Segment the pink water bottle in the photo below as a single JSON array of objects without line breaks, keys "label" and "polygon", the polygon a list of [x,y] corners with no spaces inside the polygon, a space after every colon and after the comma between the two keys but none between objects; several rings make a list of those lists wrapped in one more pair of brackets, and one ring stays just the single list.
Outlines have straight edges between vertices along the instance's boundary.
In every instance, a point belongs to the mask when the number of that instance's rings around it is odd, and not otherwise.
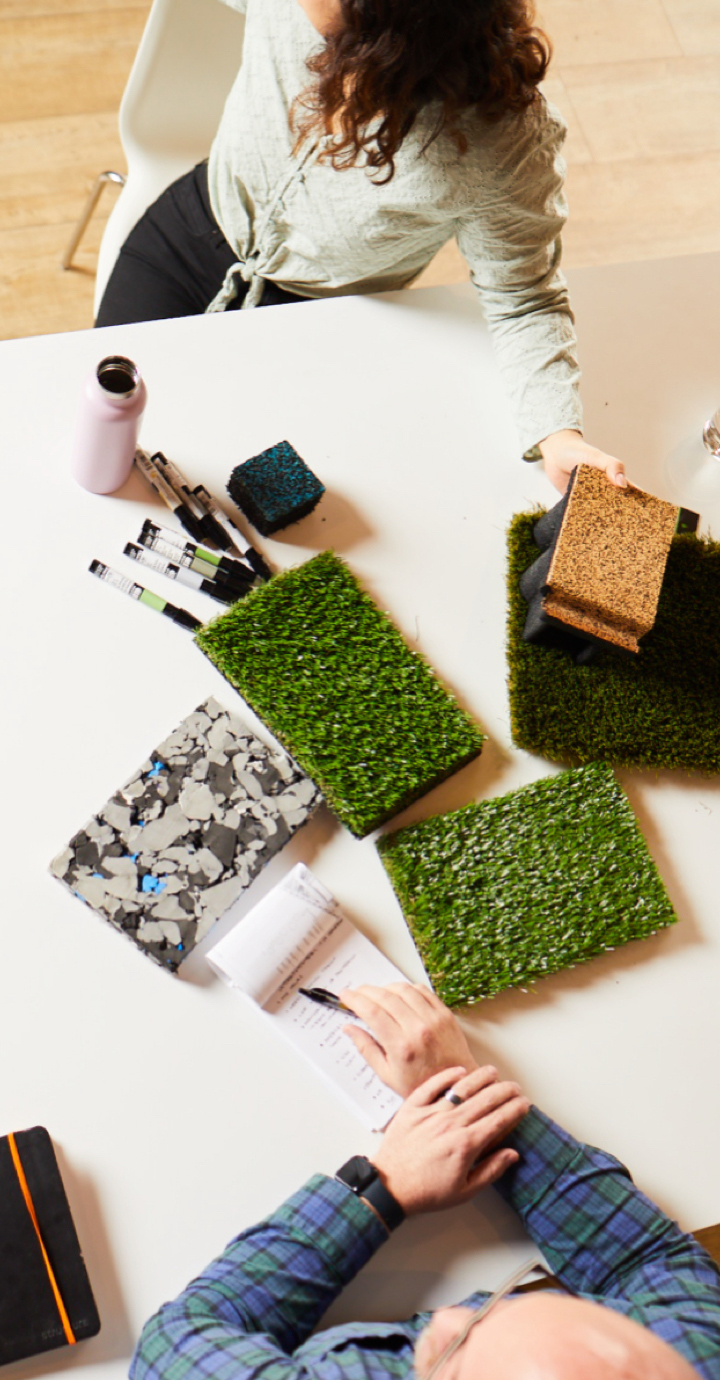
[{"label": "pink water bottle", "polygon": [[72,451],[72,473],[77,482],[89,491],[101,494],[111,493],[120,487],[128,477],[133,464],[139,425],[146,401],[146,388],[136,365],[127,358],[119,355],[104,358],[88,377],[83,389]]}]

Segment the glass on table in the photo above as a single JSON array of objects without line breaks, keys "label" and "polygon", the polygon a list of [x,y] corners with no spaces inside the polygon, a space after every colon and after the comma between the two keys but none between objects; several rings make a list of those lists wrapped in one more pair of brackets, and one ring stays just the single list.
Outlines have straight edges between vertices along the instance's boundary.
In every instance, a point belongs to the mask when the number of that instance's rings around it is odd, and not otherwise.
[{"label": "glass on table", "polygon": [[703,439],[705,446],[710,452],[716,460],[720,461],[720,408],[718,408],[705,424],[703,431]]},{"label": "glass on table", "polygon": [[666,459],[666,472],[672,486],[671,500],[701,515],[700,530],[715,536],[720,532],[720,407],[701,425],[697,421]]}]

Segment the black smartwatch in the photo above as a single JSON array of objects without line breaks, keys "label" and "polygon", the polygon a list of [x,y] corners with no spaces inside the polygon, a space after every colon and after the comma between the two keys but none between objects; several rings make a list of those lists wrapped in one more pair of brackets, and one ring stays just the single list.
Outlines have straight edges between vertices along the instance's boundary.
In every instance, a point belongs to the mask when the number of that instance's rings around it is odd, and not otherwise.
[{"label": "black smartwatch", "polygon": [[364,1199],[374,1208],[390,1232],[398,1227],[405,1219],[405,1213],[400,1205],[383,1183],[375,1167],[366,1157],[357,1155],[351,1158],[337,1171],[335,1178],[347,1186],[360,1198]]}]

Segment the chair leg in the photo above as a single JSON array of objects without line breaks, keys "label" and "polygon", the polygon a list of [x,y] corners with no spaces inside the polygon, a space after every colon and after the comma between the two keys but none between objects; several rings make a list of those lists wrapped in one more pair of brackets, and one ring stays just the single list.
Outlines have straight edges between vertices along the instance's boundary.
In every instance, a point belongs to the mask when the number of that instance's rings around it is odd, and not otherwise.
[{"label": "chair leg", "polygon": [[126,183],[126,175],[113,171],[104,171],[99,174],[88,197],[86,204],[76,225],[68,245],[61,261],[61,266],[65,271],[71,267],[73,258],[99,200],[104,186],[110,181],[122,186]]}]

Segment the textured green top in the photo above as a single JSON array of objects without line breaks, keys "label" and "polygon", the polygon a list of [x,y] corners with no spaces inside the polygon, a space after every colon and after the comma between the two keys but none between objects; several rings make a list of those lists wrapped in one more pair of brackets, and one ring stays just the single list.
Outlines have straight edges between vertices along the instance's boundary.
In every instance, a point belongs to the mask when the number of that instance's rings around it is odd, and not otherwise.
[{"label": "textured green top", "polygon": [[342,561],[331,552],[324,552],[302,565],[278,575],[197,633],[196,641],[325,794],[328,804],[355,835],[364,836],[480,753],[485,736],[442,685],[420,655],[410,649],[388,616],[379,610]]},{"label": "textured green top", "polygon": [[563,192],[565,123],[560,112],[539,96],[526,110],[491,121],[464,110],[451,123],[467,138],[467,152],[461,156],[449,129],[428,147],[439,112],[435,102],[422,110],[394,156],[394,177],[372,176],[365,157],[337,171],[323,159],[326,141],[310,138],[297,147],[297,132],[287,114],[310,83],[307,62],[324,43],[301,6],[290,0],[227,0],[231,7],[246,13],[242,63],[227,101],[209,157],[208,182],[212,212],[237,257],[209,310],[224,310],[237,285],[249,287],[242,306],[256,306],[267,280],[303,297],[320,298],[391,291],[407,286],[453,235],[471,269],[518,424],[520,452],[561,428],[583,428],[575,334],[565,280],[560,270],[560,235],[568,212]]},{"label": "textured green top", "polygon": [[543,780],[499,798],[472,805],[401,830],[380,840],[377,845],[423,962],[439,996],[451,1007],[473,1002],[508,987],[522,985],[671,924],[677,919],[631,808],[609,766],[596,764]]},{"label": "textured green top", "polygon": [[539,555],[531,534],[540,512],[516,515],[508,532],[508,589],[509,601],[508,640],[509,686],[512,737],[516,745],[554,760],[568,762],[609,761],[619,765],[698,770],[708,774],[720,771],[720,544],[690,535],[675,536],[672,543],[654,627],[642,639],[639,653],[631,658],[608,651],[588,666],[578,666],[563,652],[524,643],[521,636],[528,608],[517,587],[521,574]]}]

